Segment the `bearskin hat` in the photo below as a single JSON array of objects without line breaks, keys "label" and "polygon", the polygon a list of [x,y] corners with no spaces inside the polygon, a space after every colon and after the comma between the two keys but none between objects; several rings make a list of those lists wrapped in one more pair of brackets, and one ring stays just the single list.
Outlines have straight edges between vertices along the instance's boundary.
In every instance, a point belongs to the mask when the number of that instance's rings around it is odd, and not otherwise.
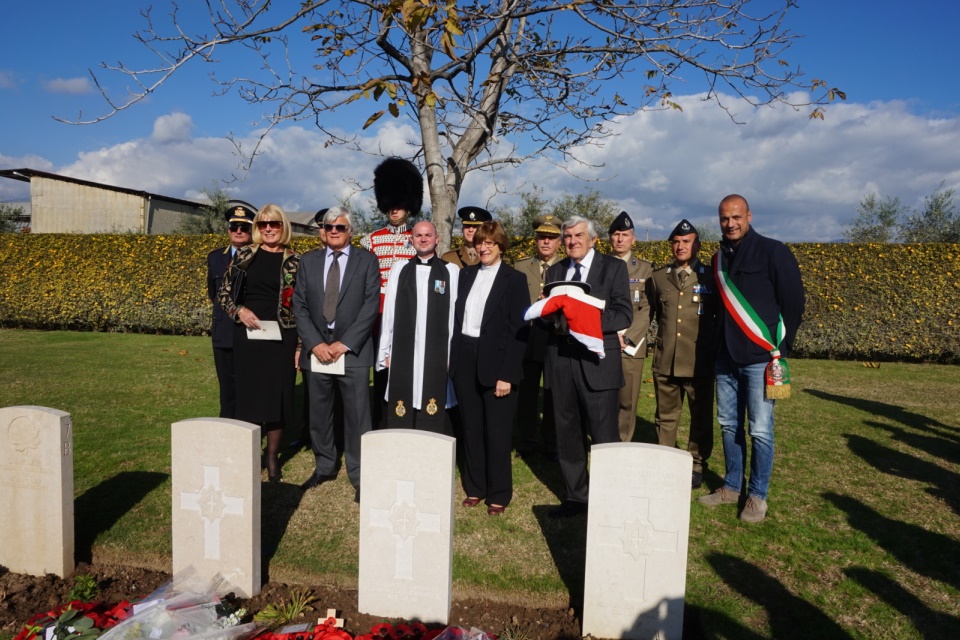
[{"label": "bearskin hat", "polygon": [[378,208],[383,214],[394,208],[403,208],[412,216],[419,214],[421,210],[423,201],[423,179],[417,167],[410,161],[396,157],[391,157],[383,161],[374,171],[374,192]]}]

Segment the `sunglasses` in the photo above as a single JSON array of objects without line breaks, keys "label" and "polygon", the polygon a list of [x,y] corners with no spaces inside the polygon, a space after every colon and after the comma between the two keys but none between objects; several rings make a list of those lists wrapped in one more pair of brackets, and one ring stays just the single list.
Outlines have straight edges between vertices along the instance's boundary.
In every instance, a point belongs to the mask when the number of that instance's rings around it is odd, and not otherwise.
[{"label": "sunglasses", "polygon": [[326,223],[322,226],[326,232],[335,231],[339,233],[345,233],[349,229],[348,225],[342,224],[332,224]]},{"label": "sunglasses", "polygon": [[232,232],[237,232],[250,233],[251,229],[251,225],[244,223],[233,223],[229,225],[229,230]]},{"label": "sunglasses", "polygon": [[276,229],[281,229],[283,226],[283,222],[274,220],[261,220],[256,223],[258,229],[263,229],[267,228]]}]

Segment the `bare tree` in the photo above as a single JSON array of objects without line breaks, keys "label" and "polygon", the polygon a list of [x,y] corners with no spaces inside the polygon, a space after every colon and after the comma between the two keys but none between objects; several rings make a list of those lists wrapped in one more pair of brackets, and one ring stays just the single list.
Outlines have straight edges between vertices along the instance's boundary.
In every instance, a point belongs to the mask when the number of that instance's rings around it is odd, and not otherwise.
[{"label": "bare tree", "polygon": [[[645,108],[679,109],[671,91],[672,83],[702,77],[709,98],[737,119],[723,95],[735,95],[753,105],[786,104],[812,107],[810,117],[824,117],[820,105],[844,94],[818,79],[808,79],[782,56],[796,36],[785,24],[796,0],[386,0],[307,0],[282,5],[268,0],[207,0],[209,26],[184,24],[174,3],[169,31],[155,29],[150,10],[143,11],[148,27],[134,35],[159,58],[156,67],[134,69],[122,63],[100,67],[126,76],[133,90],[116,100],[93,73],[109,108],[99,117],[74,122],[97,122],[128,108],[162,87],[170,77],[186,66],[214,62],[236,49],[247,49],[262,60],[247,76],[216,80],[221,93],[235,92],[244,100],[262,106],[265,132],[284,122],[309,119],[334,142],[362,147],[359,137],[346,139],[325,127],[323,115],[367,98],[382,103],[370,109],[349,108],[364,120],[364,129],[386,114],[412,119],[420,130],[417,159],[426,169],[435,222],[444,246],[449,240],[458,200],[467,172],[518,164],[531,157],[544,156],[568,168],[578,162],[577,150],[610,137],[613,119]],[[314,60],[308,64],[303,39],[309,37]],[[259,149],[240,149],[251,162]],[[809,92],[797,103],[795,89]]]}]

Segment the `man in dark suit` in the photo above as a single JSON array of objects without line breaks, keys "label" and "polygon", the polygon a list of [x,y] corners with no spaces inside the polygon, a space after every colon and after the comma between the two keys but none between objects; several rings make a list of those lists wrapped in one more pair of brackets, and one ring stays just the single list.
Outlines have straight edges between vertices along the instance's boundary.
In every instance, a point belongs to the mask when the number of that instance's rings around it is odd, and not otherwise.
[{"label": "man in dark suit", "polygon": [[334,388],[339,387],[344,405],[344,454],[348,477],[356,490],[355,500],[360,501],[360,437],[371,429],[369,398],[369,371],[374,362],[375,352],[372,333],[379,309],[380,278],[377,259],[373,253],[350,245],[353,224],[350,212],[345,207],[331,207],[324,216],[326,249],[306,253],[302,256],[293,302],[294,312],[303,349],[299,361],[301,370],[309,371],[308,380],[311,443],[315,458],[315,472],[300,488],[308,490],[336,477],[337,457],[334,439]]},{"label": "man in dark suit", "polygon": [[230,246],[213,250],[207,255],[207,283],[208,297],[213,304],[211,335],[213,346],[214,361],[219,385],[220,417],[234,418],[235,391],[233,353],[233,322],[217,302],[217,295],[227,269],[237,249],[252,243],[252,222],[256,213],[252,206],[238,201],[230,201],[226,214]]},{"label": "man in dark suit", "polygon": [[624,384],[618,332],[630,326],[633,316],[626,264],[617,258],[602,255],[594,249],[598,236],[593,222],[577,215],[562,224],[562,236],[567,258],[554,265],[547,271],[545,282],[564,281],[585,281],[590,287],[590,295],[605,300],[606,305],[600,316],[605,357],[601,358],[560,328],[551,335],[548,344],[545,369],[553,394],[558,453],[566,491],[565,501],[548,515],[553,518],[569,517],[586,512],[588,492],[586,435],[590,436],[593,444],[620,442],[618,424],[619,390]]}]

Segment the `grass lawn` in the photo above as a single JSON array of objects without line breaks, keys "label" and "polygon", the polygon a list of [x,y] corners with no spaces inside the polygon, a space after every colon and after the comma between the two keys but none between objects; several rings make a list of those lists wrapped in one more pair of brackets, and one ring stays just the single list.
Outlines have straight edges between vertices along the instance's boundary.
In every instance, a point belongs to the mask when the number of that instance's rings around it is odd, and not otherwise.
[{"label": "grass lawn", "polygon": [[[793,360],[793,397],[776,406],[777,447],[767,520],[758,526],[739,523],[734,508],[692,505],[686,602],[708,638],[959,638],[960,631],[960,367],[884,363],[878,370],[853,362]],[[0,330],[0,406],[39,405],[71,412],[74,424],[77,559],[121,563],[169,570],[171,549],[169,427],[173,421],[218,413],[217,394],[209,338]],[[455,511],[454,595],[563,604],[582,597],[585,518],[555,522],[545,516],[563,491],[556,463],[514,461],[514,500],[504,518],[488,518],[483,509]],[[359,514],[345,472],[335,482],[302,496],[296,486],[312,472],[312,454],[302,451],[284,460],[284,485],[263,485],[264,545],[269,579],[290,582],[356,585]],[[654,440],[652,384],[642,385],[637,440]],[[723,470],[719,430],[705,485],[694,498],[720,485]]]}]

